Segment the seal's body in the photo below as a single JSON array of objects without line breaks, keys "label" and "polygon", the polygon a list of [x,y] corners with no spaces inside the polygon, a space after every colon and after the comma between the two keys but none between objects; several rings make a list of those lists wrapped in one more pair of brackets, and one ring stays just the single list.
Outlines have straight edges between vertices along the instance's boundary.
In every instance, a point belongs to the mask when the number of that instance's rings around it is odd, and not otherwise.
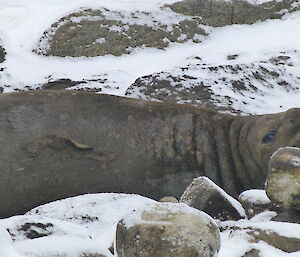
[{"label": "seal's body", "polygon": [[299,146],[300,109],[292,109],[287,112],[271,115],[237,117],[191,106],[143,101],[114,96],[72,91],[34,91],[21,93],[5,94],[0,96],[0,211],[0,217],[19,214],[41,204],[55,200],[86,193],[103,192],[119,192],[136,193],[157,199],[167,195],[180,196],[193,178],[202,175],[208,176],[229,193],[236,194],[247,188],[260,188],[264,185],[270,155],[280,147],[288,145]]}]

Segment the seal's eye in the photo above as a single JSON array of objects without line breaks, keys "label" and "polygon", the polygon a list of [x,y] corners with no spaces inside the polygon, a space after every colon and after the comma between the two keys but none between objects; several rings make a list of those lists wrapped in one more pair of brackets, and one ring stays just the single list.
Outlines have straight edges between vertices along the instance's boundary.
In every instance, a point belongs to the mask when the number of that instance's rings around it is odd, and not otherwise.
[{"label": "seal's eye", "polygon": [[263,137],[262,142],[263,144],[267,144],[271,142],[275,139],[277,132],[275,130],[271,130],[273,131],[270,131]]}]

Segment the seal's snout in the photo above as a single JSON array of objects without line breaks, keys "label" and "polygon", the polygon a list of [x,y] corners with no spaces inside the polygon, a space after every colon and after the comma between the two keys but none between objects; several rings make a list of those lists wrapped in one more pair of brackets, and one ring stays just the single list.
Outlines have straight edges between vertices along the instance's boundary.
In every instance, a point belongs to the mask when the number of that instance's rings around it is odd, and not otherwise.
[{"label": "seal's snout", "polygon": [[300,129],[292,139],[289,145],[290,146],[300,148]]},{"label": "seal's snout", "polygon": [[[294,126],[300,127],[300,108],[291,108],[293,109],[289,109],[286,113],[286,114],[285,118],[287,122]],[[300,128],[299,131],[300,133]]]}]

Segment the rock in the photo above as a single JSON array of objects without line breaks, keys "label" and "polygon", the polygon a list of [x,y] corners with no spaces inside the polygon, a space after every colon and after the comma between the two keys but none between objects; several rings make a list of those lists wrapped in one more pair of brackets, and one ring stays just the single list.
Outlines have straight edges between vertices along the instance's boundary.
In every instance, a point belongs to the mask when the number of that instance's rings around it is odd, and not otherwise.
[{"label": "rock", "polygon": [[180,202],[174,197],[170,196],[167,196],[162,198],[158,201],[161,202],[165,202],[176,203]]},{"label": "rock", "polygon": [[256,249],[252,249],[248,251],[241,257],[260,257],[261,255],[260,256],[260,251]]},{"label": "rock", "polygon": [[116,235],[116,250],[119,257],[130,257],[134,256],[141,257],[147,257],[151,256],[160,257],[205,257],[216,256],[220,246],[220,235],[217,227],[214,221],[206,214],[195,209],[191,208],[184,204],[163,203],[151,205],[143,209],[140,209],[130,213],[118,223]]},{"label": "rock", "polygon": [[261,240],[274,247],[282,250],[286,252],[295,252],[300,251],[300,233],[299,235],[300,228],[299,224],[284,223],[269,221],[268,222],[252,224],[243,223],[236,225],[232,227],[233,231],[238,232],[243,231],[247,233],[250,237],[250,243],[257,243]]},{"label": "rock", "polygon": [[[170,42],[182,43],[192,39],[195,42],[200,42],[202,36],[207,35],[204,29],[201,28],[199,18],[191,18],[179,15],[169,11],[160,10],[154,13],[137,11],[133,13],[124,11],[120,12],[106,9],[94,10],[88,9],[74,13],[62,18],[57,22],[52,25],[50,29],[46,31],[40,40],[35,52],[49,56],[69,56],[76,57],[85,56],[89,57],[100,56],[108,54],[118,56],[132,52],[135,48],[146,47],[152,47],[160,49],[166,48]],[[161,23],[164,19],[169,22]],[[156,18],[161,16],[165,19]]]},{"label": "rock", "polygon": [[[224,112],[239,113],[253,113],[253,110],[260,110],[265,114],[265,110],[270,108],[267,102],[261,100],[261,98],[273,97],[274,90],[279,90],[290,94],[290,92],[299,93],[300,73],[291,59],[292,54],[277,53],[279,54],[262,61],[246,64],[209,65],[200,58],[196,57],[190,61],[192,64],[144,76],[137,79],[126,91],[127,96],[148,100],[189,104],[195,105]],[[278,110],[282,108],[280,101],[278,101]]]},{"label": "rock", "polygon": [[6,53],[4,48],[0,45],[0,63],[4,62],[5,60]]},{"label": "rock", "polygon": [[270,220],[274,221],[287,222],[292,223],[296,223],[300,224],[300,216],[299,212],[298,212],[291,210],[284,210],[282,211]]},{"label": "rock", "polygon": [[47,78],[47,82],[40,84],[32,86],[26,86],[26,90],[33,90],[37,89],[48,90],[62,90],[66,89],[70,90],[87,91],[91,92],[100,93],[111,92],[111,90],[119,90],[119,87],[114,79],[109,79],[108,73],[101,73],[96,76],[90,79],[85,78],[81,80],[73,80],[66,78],[60,78],[58,79],[51,76]]},{"label": "rock", "polygon": [[234,24],[251,24],[260,21],[271,19],[281,18],[284,14],[298,10],[300,6],[298,2],[295,0],[271,1],[260,4],[253,4],[248,1],[238,0],[227,1],[219,0],[221,1],[205,0],[184,0],[170,5],[171,9],[176,12],[194,16],[200,16],[204,24],[212,26],[222,26]]},{"label": "rock", "polygon": [[248,190],[241,193],[238,199],[239,201],[242,205],[246,212],[248,218],[250,219],[256,215],[265,211],[270,210],[276,210],[276,208],[275,204],[271,203],[270,199],[267,196],[265,190],[251,189],[253,190]]},{"label": "rock", "polygon": [[83,253],[78,257],[107,257],[107,256],[97,253]]},{"label": "rock", "polygon": [[224,221],[225,220],[238,220],[246,217],[245,212],[241,204],[236,200],[227,194],[224,190],[219,187],[207,177],[198,177],[191,183],[181,197],[180,202],[184,203],[192,207],[205,212],[214,218]]},{"label": "rock", "polygon": [[87,82],[83,81],[73,81],[69,79],[58,79],[60,80],[50,81],[46,83],[41,86],[41,89],[50,90],[59,90],[69,88],[75,86],[79,84],[83,84]]},{"label": "rock", "polygon": [[24,237],[28,238],[29,239],[33,239],[48,236],[52,234],[53,232],[53,224],[49,223],[40,223],[28,222],[26,223],[21,225],[18,229],[19,232],[24,235]]},{"label": "rock", "polygon": [[[266,188],[266,192],[269,198],[280,207],[285,210],[292,210],[296,211],[300,213],[300,148],[290,147],[279,148],[271,158],[269,164],[269,170],[267,178]],[[291,120],[290,118],[288,126],[295,122],[292,118]]]}]

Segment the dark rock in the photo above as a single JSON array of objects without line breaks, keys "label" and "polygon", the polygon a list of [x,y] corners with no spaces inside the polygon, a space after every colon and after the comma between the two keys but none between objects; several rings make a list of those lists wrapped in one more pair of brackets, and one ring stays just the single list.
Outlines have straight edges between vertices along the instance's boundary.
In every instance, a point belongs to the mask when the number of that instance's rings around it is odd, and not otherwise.
[{"label": "dark rock", "polygon": [[[64,56],[78,57],[83,56],[91,57],[109,54],[117,56],[130,53],[134,49],[138,47],[152,47],[160,49],[166,48],[170,42],[175,42],[182,43],[188,40],[193,40],[200,43],[201,36],[207,35],[204,29],[200,28],[200,19],[196,18],[188,18],[182,19],[177,23],[170,25],[162,24],[157,20],[156,16],[161,14],[137,11],[136,13],[121,12],[104,9],[98,10],[87,9],[64,17],[52,25],[50,29],[46,31],[40,40],[39,45],[35,51],[40,54],[65,57]],[[171,12],[163,12],[167,19]],[[153,24],[148,26],[147,23]]]},{"label": "dark rock", "polygon": [[230,196],[222,189],[206,177],[198,177],[192,182],[180,198],[180,202],[185,203],[190,206],[199,210],[203,211],[208,214],[214,218],[222,221],[229,220],[238,220],[246,217],[242,205],[236,200]]},{"label": "dark rock", "polygon": [[179,13],[194,16],[200,16],[204,24],[215,26],[222,26],[234,24],[251,24],[260,21],[271,19],[281,18],[286,13],[295,11],[299,9],[300,5],[294,0],[272,1],[260,4],[261,5],[252,4],[247,1],[240,0],[224,1],[202,0],[184,0],[170,5],[171,9]]},{"label": "dark rock", "polygon": [[[83,253],[78,257],[107,257],[105,255],[98,253]],[[65,257],[65,255],[60,256],[63,257]]]},{"label": "dark rock", "polygon": [[0,63],[4,62],[5,60],[6,53],[4,48],[0,45]]},{"label": "dark rock", "polygon": [[119,257],[130,257],[134,256],[145,257],[153,256],[158,257],[174,256],[179,257],[207,257],[216,256],[220,246],[220,236],[218,228],[212,219],[206,214],[182,204],[166,203],[160,203],[148,206],[143,209],[136,210],[130,213],[119,222],[117,226],[116,237],[116,251]]},{"label": "dark rock", "polygon": [[291,223],[295,223],[300,224],[300,216],[299,212],[298,212],[291,210],[281,210],[276,216],[272,218],[272,221],[287,222]]},{"label": "dark rock", "polygon": [[[19,229],[19,231],[22,231],[25,235],[27,238],[32,239],[48,236],[52,234],[53,233],[51,230],[53,228],[53,224],[49,223],[44,224],[42,223],[24,223]],[[50,227],[50,231],[49,230]]]},{"label": "dark rock", "polygon": [[248,251],[241,257],[260,257],[261,255],[260,256],[260,251],[256,249],[252,249]]},{"label": "dark rock", "polygon": [[50,81],[46,83],[41,86],[41,89],[50,90],[59,90],[64,89],[75,86],[79,84],[86,83],[85,81],[73,81],[69,79],[58,79],[60,80]]},{"label": "dark rock", "polygon": [[233,60],[237,59],[239,55],[228,55],[227,58],[229,60]]}]

